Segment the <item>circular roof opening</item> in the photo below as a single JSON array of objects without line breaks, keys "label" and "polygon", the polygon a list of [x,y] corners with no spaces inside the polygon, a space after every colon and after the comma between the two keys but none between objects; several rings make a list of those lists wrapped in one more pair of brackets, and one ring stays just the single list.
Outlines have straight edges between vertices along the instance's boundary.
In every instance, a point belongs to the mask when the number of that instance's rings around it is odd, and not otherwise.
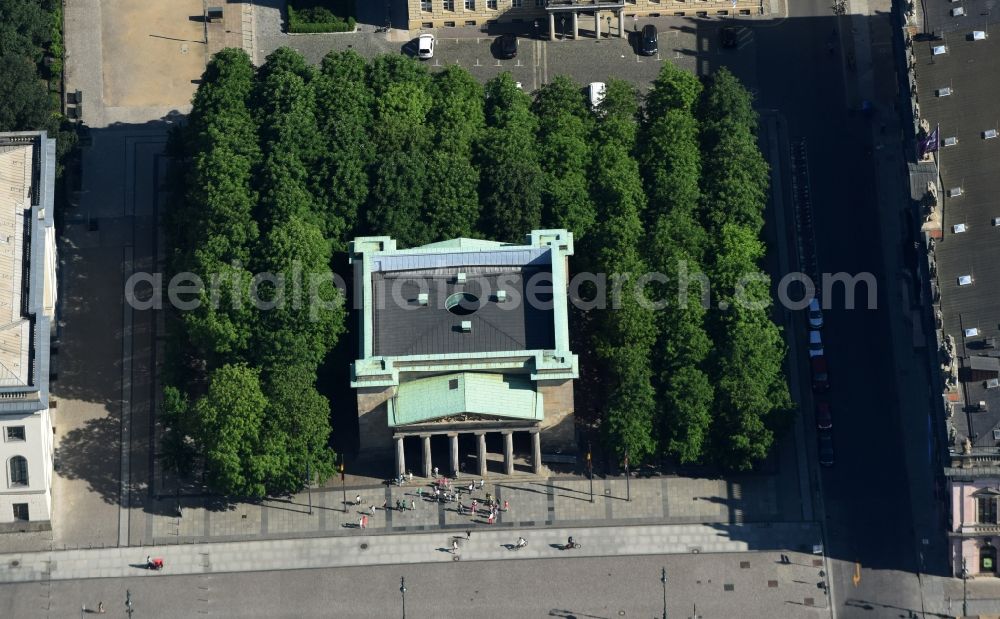
[{"label": "circular roof opening", "polygon": [[479,297],[473,294],[466,292],[458,292],[449,296],[445,302],[445,308],[454,315],[463,316],[469,315],[477,311],[481,305]]}]

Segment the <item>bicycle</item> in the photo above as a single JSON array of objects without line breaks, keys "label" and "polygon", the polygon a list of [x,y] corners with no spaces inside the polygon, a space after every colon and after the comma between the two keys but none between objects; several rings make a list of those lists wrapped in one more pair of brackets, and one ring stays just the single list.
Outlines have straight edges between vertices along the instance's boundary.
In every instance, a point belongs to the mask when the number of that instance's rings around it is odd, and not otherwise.
[{"label": "bicycle", "polygon": [[527,546],[527,541],[525,540],[523,544],[519,543],[512,544],[510,549],[513,551],[517,551]]},{"label": "bicycle", "polygon": [[582,545],[578,542],[575,541],[571,544],[567,544],[563,545],[563,550],[576,549],[581,549]]}]

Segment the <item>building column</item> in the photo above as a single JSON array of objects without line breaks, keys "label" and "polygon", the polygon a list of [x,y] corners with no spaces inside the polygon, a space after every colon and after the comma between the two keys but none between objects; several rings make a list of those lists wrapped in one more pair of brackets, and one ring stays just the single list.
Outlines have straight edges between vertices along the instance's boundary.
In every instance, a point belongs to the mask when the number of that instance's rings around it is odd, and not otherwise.
[{"label": "building column", "polygon": [[512,431],[507,431],[503,433],[504,441],[504,453],[505,475],[514,475],[513,446]]},{"label": "building column", "polygon": [[549,20],[549,40],[553,42],[556,38],[555,31],[555,18],[554,13],[550,12],[548,16]]},{"label": "building column", "polygon": [[600,11],[595,11],[595,38],[600,41],[601,35],[601,20]]},{"label": "building column", "polygon": [[619,38],[626,38],[625,27],[625,16],[624,9],[618,11],[618,18]]},{"label": "building column", "polygon": [[450,460],[452,476],[457,478],[459,474],[459,449],[458,434],[449,434],[450,452]]},{"label": "building column", "polygon": [[476,433],[478,447],[477,451],[478,459],[479,477],[485,477],[487,473],[486,446],[485,433]]},{"label": "building column", "polygon": [[573,40],[579,40],[579,23],[578,14],[575,10],[572,14],[572,36]]},{"label": "building column", "polygon": [[430,435],[421,435],[422,443],[424,477],[428,478],[432,477],[431,439]]},{"label": "building column", "polygon": [[541,474],[541,458],[540,435],[540,431],[537,429],[531,432],[532,442],[532,469],[534,474]]},{"label": "building column", "polygon": [[404,437],[400,436],[394,437],[396,448],[396,470],[397,476],[406,474],[406,472],[404,442]]}]

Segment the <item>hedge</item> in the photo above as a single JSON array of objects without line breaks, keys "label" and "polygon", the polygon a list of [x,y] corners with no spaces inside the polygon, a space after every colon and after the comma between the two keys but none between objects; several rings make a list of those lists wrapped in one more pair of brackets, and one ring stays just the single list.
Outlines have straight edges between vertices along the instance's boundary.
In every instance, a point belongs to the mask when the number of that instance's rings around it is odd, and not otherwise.
[{"label": "hedge", "polygon": [[293,33],[312,33],[345,32],[354,31],[356,23],[354,17],[340,18],[328,10],[322,8],[304,9],[296,10],[289,4],[288,9],[288,32]]}]

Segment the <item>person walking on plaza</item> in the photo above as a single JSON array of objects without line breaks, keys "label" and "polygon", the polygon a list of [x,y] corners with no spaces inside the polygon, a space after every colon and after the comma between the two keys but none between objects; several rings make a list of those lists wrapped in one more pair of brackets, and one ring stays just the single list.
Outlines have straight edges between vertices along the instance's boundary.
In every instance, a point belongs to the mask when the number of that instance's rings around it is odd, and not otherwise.
[{"label": "person walking on plaza", "polygon": [[452,552],[457,555],[458,553],[458,541],[453,539],[452,548]]},{"label": "person walking on plaza", "polygon": [[487,522],[490,526],[494,524],[494,513],[491,511],[488,517]]},{"label": "person walking on plaza", "polygon": [[468,486],[468,492],[470,495],[470,497],[473,493],[474,489],[474,483],[472,482],[470,482]]},{"label": "person walking on plaza", "polygon": [[368,521],[368,516],[363,514],[362,519],[362,527],[363,529],[367,529]]},{"label": "person walking on plaza", "polygon": [[103,601],[99,601],[97,609],[97,613],[102,614],[106,613],[105,612]]},{"label": "person walking on plaza", "polygon": [[411,499],[410,502],[410,510],[415,510],[415,501]]},{"label": "person walking on plaza", "polygon": [[374,504],[371,504],[369,507],[369,511],[371,516],[374,516],[375,514],[375,508]]},{"label": "person walking on plaza", "polygon": [[478,503],[477,500],[473,499],[471,506],[471,511],[474,516],[477,512]]},{"label": "person walking on plaza", "polygon": [[509,507],[509,503],[505,498],[503,505],[503,511],[506,512],[508,511]]},{"label": "person walking on plaza", "polygon": [[360,505],[362,502],[361,495],[359,494],[357,494],[355,500],[355,505]]},{"label": "person walking on plaza", "polygon": [[364,529],[364,516],[360,516],[362,517],[359,517],[358,526],[359,529]]}]

